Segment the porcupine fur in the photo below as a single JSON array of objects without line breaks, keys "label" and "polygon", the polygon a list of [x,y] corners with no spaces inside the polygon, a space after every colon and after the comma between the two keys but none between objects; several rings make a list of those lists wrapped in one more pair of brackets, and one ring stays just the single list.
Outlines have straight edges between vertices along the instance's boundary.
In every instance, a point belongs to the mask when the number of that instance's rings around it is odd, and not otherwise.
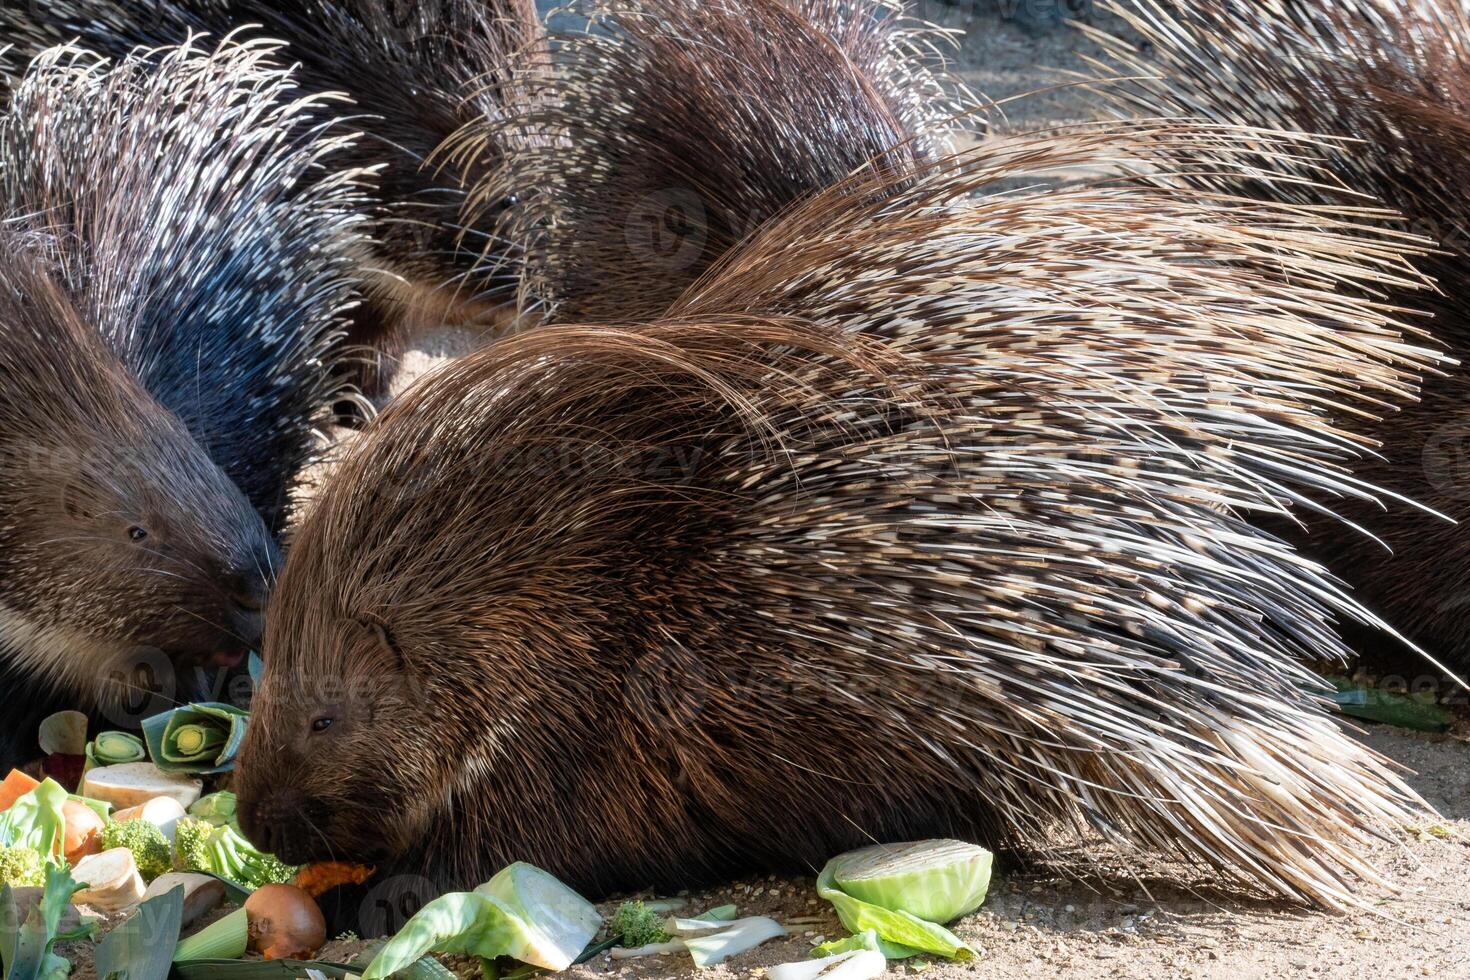
[{"label": "porcupine fur", "polygon": [[[186,697],[197,662],[239,659],[259,641],[263,604],[279,561],[271,532],[282,526],[299,468],[316,453],[316,428],[335,396],[334,371],[362,223],[356,174],[321,175],[343,141],[327,137],[284,73],[269,67],[273,45],[227,43],[211,53],[187,45],[129,57],[114,67],[69,46],[46,51],[25,73],[0,119],[0,217],[3,221],[0,430],[4,456],[0,495],[0,668],[5,683],[0,765],[24,761],[35,747],[37,714],[65,707],[104,710],[115,728],[143,702]],[[127,688],[145,664],[158,686],[145,695]]]},{"label": "porcupine fur", "polygon": [[[377,863],[386,881],[424,875],[443,888],[472,886],[512,859],[538,863],[590,896],[649,886],[664,891],[758,869],[811,869],[857,844],[947,834],[1021,848],[1055,822],[1135,851],[1181,859],[1268,894],[1342,909],[1378,878],[1363,849],[1422,806],[1384,761],[1339,730],[1303,658],[1342,655],[1335,618],[1373,620],[1320,569],[1253,520],[1310,505],[1314,492],[1372,493],[1346,472],[1364,445],[1332,420],[1347,405],[1371,412],[1408,397],[1431,356],[1367,291],[1410,285],[1404,237],[1363,224],[1353,209],[1306,211],[1203,194],[1173,172],[1207,150],[1222,167],[1263,149],[1305,153],[1291,137],[1201,124],[1144,121],[997,139],[960,158],[926,163],[897,152],[765,223],[651,321],[551,326],[501,340],[416,384],[367,429],[302,525],[266,628],[267,666],[237,778],[242,829],[289,861],[344,854]],[[830,5],[649,0],[628,11],[652,24],[597,43],[636,49],[568,64],[563,105],[593,106],[628,83],[619,66],[681,65],[740,36],[753,7],[770,14],[756,52],[831,49],[817,25]],[[704,105],[742,105],[755,115],[772,100],[724,90],[735,76],[670,70],[661,83],[691,114],[669,121],[670,135],[709,123]],[[612,109],[562,138],[656,153],[643,115]],[[832,61],[791,59],[762,86],[818,88]],[[568,172],[623,203],[624,169]],[[1053,188],[1052,177],[1103,165],[1118,173]]]},{"label": "porcupine fur", "polygon": [[[724,5],[690,6],[680,12],[683,30],[708,30],[704,47],[660,44],[661,7],[591,2],[569,8],[589,25],[582,31],[553,33],[553,46],[519,59],[501,112],[463,130],[446,156],[488,174],[469,200],[475,224],[494,225],[496,237],[524,245],[520,307],[545,319],[578,322],[658,316],[719,257],[785,208],[871,164],[902,170],[952,152],[954,136],[982,117],[964,112],[974,99],[944,73],[940,34],[914,28],[891,2],[844,4],[813,0],[794,4],[752,3],[737,20]],[[597,85],[556,87],[550,97],[540,95],[549,76],[583,73]]]},{"label": "porcupine fur", "polygon": [[[1464,612],[1470,591],[1470,490],[1460,458],[1470,427],[1470,321],[1466,315],[1470,284],[1470,8],[1452,0],[1349,0],[1326,5],[1289,0],[1269,5],[1212,0],[1166,9],[1151,0],[1131,0],[1117,8],[1154,47],[1146,58],[1121,41],[1109,40],[1112,69],[1148,80],[1108,88],[1127,112],[1179,113],[1336,137],[1297,165],[1302,181],[1266,183],[1211,173],[1210,187],[1308,206],[1343,199],[1338,184],[1382,201],[1402,215],[1387,223],[1431,238],[1438,248],[1417,261],[1439,288],[1430,294],[1397,290],[1383,294],[1384,301],[1429,311],[1431,331],[1460,363],[1426,378],[1421,399],[1397,413],[1344,421],[1382,447],[1357,470],[1365,479],[1429,508],[1382,508],[1358,499],[1333,504],[1346,519],[1372,533],[1344,533],[1338,525],[1312,523],[1302,545],[1347,580],[1366,604],[1422,649],[1460,672],[1470,671],[1470,617]],[[1422,659],[1380,636],[1355,638],[1377,665],[1423,675]]]},{"label": "porcupine fur", "polygon": [[536,43],[541,31],[532,0],[435,0],[429,3],[403,3],[392,0],[305,0],[289,3],[266,0],[59,0],[55,3],[0,5],[0,30],[22,56],[77,37],[82,45],[117,58],[137,46],[177,43],[194,31],[221,37],[234,31],[288,42],[276,60],[294,68],[300,86],[308,93],[346,93],[352,100],[339,106],[344,130],[363,130],[347,161],[359,167],[378,167],[374,245],[361,272],[369,284],[365,301],[353,318],[349,343],[361,364],[350,378],[374,398],[386,394],[405,342],[419,331],[448,323],[488,330],[503,325],[518,276],[513,256],[493,261],[499,243],[460,221],[465,186],[479,178],[475,171],[460,171],[433,157],[442,142],[468,121],[497,113],[507,66],[513,53]]}]

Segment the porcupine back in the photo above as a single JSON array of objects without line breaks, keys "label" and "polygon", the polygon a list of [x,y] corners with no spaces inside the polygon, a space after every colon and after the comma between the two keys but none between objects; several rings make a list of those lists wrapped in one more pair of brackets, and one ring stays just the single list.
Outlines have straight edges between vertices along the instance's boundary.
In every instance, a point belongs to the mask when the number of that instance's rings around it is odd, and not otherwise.
[{"label": "porcupine back", "polygon": [[33,758],[38,718],[61,708],[112,708],[137,693],[133,669],[145,661],[163,704],[189,696],[190,671],[203,662],[241,656],[259,640],[262,606],[279,560],[266,523],[280,527],[298,468],[315,450],[313,428],[334,396],[333,373],[362,220],[353,173],[323,174],[342,141],[323,138],[312,100],[299,98],[286,75],[268,66],[273,46],[258,44],[205,51],[188,45],[126,58],[114,67],[70,46],[47,51],[24,73],[0,119],[0,217],[3,221],[0,416],[0,524],[0,666],[8,708],[0,719],[0,755],[8,766]]},{"label": "porcupine back", "polygon": [[[1344,405],[1369,413],[1407,398],[1431,357],[1368,292],[1414,285],[1401,237],[1360,224],[1353,209],[1306,211],[1203,194],[1182,176],[1207,152],[1222,167],[1308,151],[1308,143],[1253,130],[1163,121],[1000,138],[963,157],[927,165],[901,152],[774,218],[649,322],[546,327],[497,342],[415,385],[370,428],[306,520],[284,574],[266,644],[270,659],[240,770],[241,823],[254,839],[296,861],[369,842],[384,874],[428,874],[442,887],[466,887],[512,859],[535,861],[592,894],[652,886],[664,890],[758,868],[808,869],[855,844],[954,833],[1024,848],[1057,823],[1137,851],[1181,859],[1268,894],[1340,908],[1358,903],[1358,883],[1380,881],[1364,850],[1421,806],[1383,761],[1339,730],[1303,658],[1344,656],[1334,620],[1375,621],[1326,574],[1256,522],[1310,506],[1314,493],[1373,494],[1346,471],[1365,446],[1333,420]],[[635,63],[672,66],[738,36],[751,5],[658,3],[658,24],[614,37],[565,87],[599,92],[595,73]],[[564,116],[558,140],[602,144],[634,174],[666,144],[639,115]],[[577,201],[616,196],[622,171],[597,166],[548,189]],[[810,43],[811,21],[772,19],[754,43],[761,54]],[[301,695],[338,676],[355,681],[352,699]],[[1054,177],[1105,166],[1118,174],[1051,188]],[[385,721],[415,710],[432,720],[410,732]]]},{"label": "porcupine back", "polygon": [[[901,16],[900,3],[759,0],[735,10],[723,3],[652,0],[638,4],[590,2],[570,5],[582,30],[552,32],[554,54],[535,50],[516,61],[516,97],[461,135],[451,159],[500,161],[476,188],[470,204],[478,225],[492,220],[484,210],[514,198],[499,214],[498,235],[527,252],[520,307],[568,322],[658,315],[723,253],[789,206],[869,165],[900,170],[947,153],[964,120],[965,92],[942,71],[941,35]],[[692,45],[668,39],[702,36],[707,43]]]},{"label": "porcupine back", "polygon": [[60,270],[75,305],[145,388],[185,426],[277,531],[286,517],[290,487],[316,447],[315,429],[336,392],[344,313],[352,301],[353,270],[362,250],[361,174],[339,167],[346,139],[326,135],[321,104],[299,95],[289,77],[272,67],[278,44],[226,44],[212,57],[189,45],[130,58],[114,69],[73,48],[48,51],[17,88],[0,126],[0,201],[8,215],[52,234],[60,250]]},{"label": "porcupine back", "polygon": [[[1210,0],[1166,10],[1152,0],[1116,4],[1153,48],[1142,56],[1124,42],[1111,39],[1111,69],[1152,80],[1108,88],[1127,111],[1186,115],[1333,136],[1297,166],[1302,181],[1261,183],[1241,174],[1210,172],[1210,187],[1309,206],[1344,201],[1343,187],[1365,195],[1364,207],[1381,200],[1401,214],[1383,221],[1433,239],[1438,248],[1417,262],[1439,285],[1435,293],[1388,291],[1382,299],[1432,313],[1426,325],[1462,365],[1426,377],[1421,399],[1402,411],[1343,421],[1380,444],[1379,454],[1357,468],[1366,479],[1460,523],[1414,508],[1380,508],[1357,500],[1331,504],[1368,533],[1344,534],[1336,524],[1312,524],[1303,544],[1351,583],[1364,602],[1431,655],[1462,671],[1470,669],[1470,620],[1464,609],[1470,583],[1470,485],[1460,457],[1470,429],[1470,321],[1466,314],[1470,283],[1470,12],[1454,0],[1351,0],[1327,5],[1293,2],[1269,5]],[[1364,649],[1392,667],[1421,662],[1417,656],[1382,657],[1383,637],[1366,640]]]},{"label": "porcupine back", "polygon": [[460,224],[465,185],[478,177],[473,170],[461,172],[433,157],[442,142],[470,120],[497,114],[511,55],[539,39],[539,22],[531,0],[444,0],[416,5],[376,0],[311,0],[288,4],[257,0],[159,0],[141,5],[112,0],[66,0],[60,3],[6,5],[0,9],[0,29],[16,48],[14,59],[68,39],[117,58],[139,45],[174,44],[195,31],[221,37],[236,31],[287,42],[273,57],[279,65],[292,66],[304,93],[345,93],[351,100],[338,106],[344,129],[365,132],[348,150],[347,164],[377,168],[375,244],[360,273],[369,280],[367,302],[353,317],[351,342],[367,365],[354,377],[373,395],[384,393],[393,373],[393,358],[413,332],[449,321],[489,327],[519,281],[514,258],[498,254],[499,243],[482,230]]}]

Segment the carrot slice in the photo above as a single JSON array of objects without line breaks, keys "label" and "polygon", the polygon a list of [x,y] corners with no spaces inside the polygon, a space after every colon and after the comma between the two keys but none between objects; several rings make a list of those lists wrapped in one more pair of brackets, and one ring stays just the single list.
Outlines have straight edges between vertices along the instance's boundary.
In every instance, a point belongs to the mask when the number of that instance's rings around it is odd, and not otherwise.
[{"label": "carrot slice", "polygon": [[35,789],[40,785],[39,781],[18,770],[12,770],[0,784],[0,811],[6,810],[20,798]]},{"label": "carrot slice", "polygon": [[321,862],[306,866],[298,871],[292,882],[293,885],[315,898],[335,887],[348,884],[359,885],[368,880],[375,872],[374,868],[342,862]]}]

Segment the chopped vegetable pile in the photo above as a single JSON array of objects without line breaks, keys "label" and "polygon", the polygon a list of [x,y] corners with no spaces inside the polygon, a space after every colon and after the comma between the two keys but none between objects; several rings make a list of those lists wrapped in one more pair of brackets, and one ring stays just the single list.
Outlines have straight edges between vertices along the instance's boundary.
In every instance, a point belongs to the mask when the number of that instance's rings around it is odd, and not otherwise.
[{"label": "chopped vegetable pile", "polygon": [[[214,704],[180,708],[145,724],[146,739],[106,732],[87,744],[85,726],[69,716],[51,723],[52,740],[89,767],[78,775],[80,797],[51,777],[38,781],[16,771],[0,782],[0,980],[63,980],[71,966],[53,952],[54,943],[91,936],[94,919],[62,932],[63,917],[72,903],[109,914],[125,915],[95,949],[98,976],[204,978],[309,976],[443,980],[450,975],[431,954],[469,954],[481,959],[487,979],[530,980],[540,971],[559,971],[609,949],[614,958],[686,954],[697,968],[713,966],[788,932],[783,924],[765,916],[741,917],[733,904],[682,917],[683,899],[622,902],[605,923],[595,907],[547,872],[524,863],[512,864],[472,892],[444,894],[419,910],[398,934],[350,964],[310,962],[326,941],[325,919],[315,899],[334,887],[367,883],[374,869],[335,861],[296,869],[253,846],[239,831],[233,792],[204,793],[212,775],[228,767],[249,715]],[[816,886],[854,935],[815,946],[812,959],[771,968],[770,980],[874,980],[885,972],[888,959],[925,953],[965,960],[974,952],[942,924],[973,911],[986,898],[992,856],[982,848],[953,840],[870,847],[833,858],[822,871]],[[189,927],[227,897],[244,905],[186,937]],[[43,888],[41,900],[18,922],[14,888]],[[284,962],[272,967],[243,960],[249,954]],[[501,960],[520,961],[502,973]]]}]

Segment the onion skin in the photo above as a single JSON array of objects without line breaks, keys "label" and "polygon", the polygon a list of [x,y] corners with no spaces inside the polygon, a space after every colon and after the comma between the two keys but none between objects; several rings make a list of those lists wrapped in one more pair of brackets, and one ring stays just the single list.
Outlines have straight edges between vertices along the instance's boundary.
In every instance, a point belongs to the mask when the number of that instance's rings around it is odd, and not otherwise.
[{"label": "onion skin", "polygon": [[301,889],[289,885],[269,884],[261,887],[251,894],[245,903],[249,927],[249,948],[267,959],[310,959],[326,941],[326,927],[324,917],[314,899]]},{"label": "onion skin", "polygon": [[67,862],[73,866],[83,857],[99,853],[102,849],[99,835],[104,826],[104,820],[88,806],[69,799],[63,804],[62,811],[65,825],[63,852]]}]

